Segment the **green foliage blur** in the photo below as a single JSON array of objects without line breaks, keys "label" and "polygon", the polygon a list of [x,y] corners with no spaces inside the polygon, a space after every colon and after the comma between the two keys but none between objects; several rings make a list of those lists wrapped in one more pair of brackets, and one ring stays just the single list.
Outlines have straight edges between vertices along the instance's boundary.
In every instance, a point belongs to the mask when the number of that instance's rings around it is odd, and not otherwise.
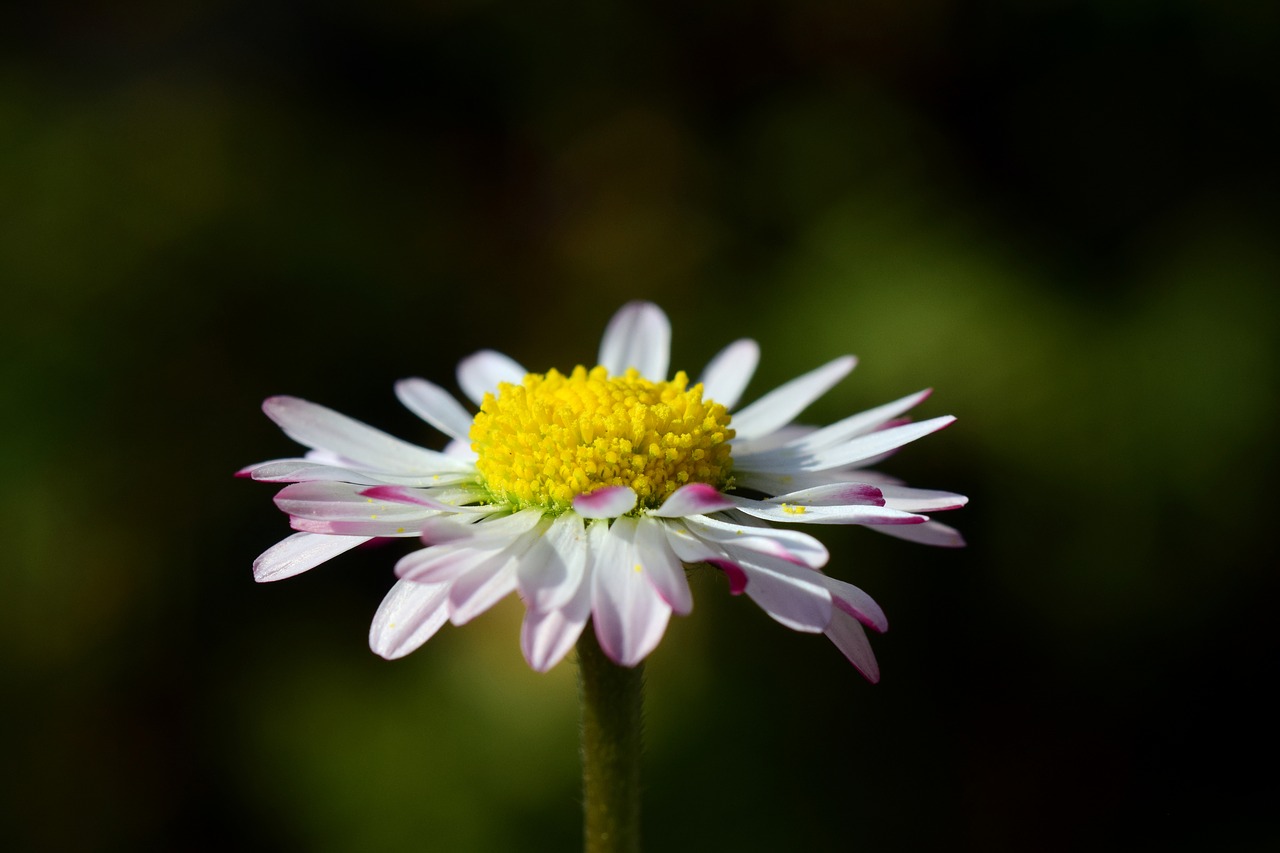
[{"label": "green foliage blur", "polygon": [[0,586],[1,847],[7,850],[565,851],[579,845],[575,675],[571,660],[539,676],[520,659],[516,600],[390,664],[367,651],[367,627],[405,543],[360,549],[295,580],[255,586],[252,558],[289,532],[268,487],[231,478],[240,466],[296,452],[258,408],[269,394],[302,395],[421,444],[443,443],[393,400],[392,382],[416,374],[453,389],[458,358],[494,346],[536,370],[591,362],[606,319],[627,299],[654,299],[673,317],[675,365],[695,375],[720,346],[741,335],[759,339],[765,355],[748,397],[847,351],[861,356],[858,371],[807,413],[821,423],[932,385],[920,417],[955,413],[957,425],[908,448],[882,467],[914,484],[970,494],[971,507],[947,517],[971,542],[964,552],[930,550],[858,529],[822,528],[834,575],[862,586],[886,608],[894,629],[874,641],[885,678],[868,686],[824,638],[788,632],[712,576],[694,576],[695,614],[675,621],[648,666],[645,834],[650,850],[1276,850],[1279,744],[1270,689],[1280,646],[1271,625],[1280,587],[1270,516],[1277,416],[1277,99],[1280,7],[1261,3],[1126,2],[674,3],[327,2],[54,2],[13,12],[0,34],[0,345],[5,554]]}]

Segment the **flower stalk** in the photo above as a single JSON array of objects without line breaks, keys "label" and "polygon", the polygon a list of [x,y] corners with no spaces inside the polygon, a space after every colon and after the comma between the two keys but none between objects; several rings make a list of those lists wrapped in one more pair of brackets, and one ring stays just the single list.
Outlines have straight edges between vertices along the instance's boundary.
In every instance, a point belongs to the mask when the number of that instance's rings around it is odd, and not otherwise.
[{"label": "flower stalk", "polygon": [[602,650],[592,626],[588,625],[577,642],[581,712],[581,747],[583,768],[584,824],[584,850],[588,853],[640,853],[640,762],[642,745],[643,664],[627,667],[616,664]]}]

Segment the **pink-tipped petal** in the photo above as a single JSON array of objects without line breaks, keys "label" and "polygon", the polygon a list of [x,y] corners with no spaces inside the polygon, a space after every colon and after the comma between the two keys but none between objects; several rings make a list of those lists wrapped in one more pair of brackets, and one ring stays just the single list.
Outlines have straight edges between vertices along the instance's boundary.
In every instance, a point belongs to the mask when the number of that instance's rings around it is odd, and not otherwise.
[{"label": "pink-tipped petal", "polygon": [[833,609],[831,594],[812,570],[786,561],[759,555],[738,564],[747,576],[746,594],[778,622],[794,630],[813,633],[824,631],[830,621]]},{"label": "pink-tipped petal", "polygon": [[457,377],[459,386],[467,397],[478,406],[482,404],[486,393],[497,393],[499,384],[504,383],[519,385],[528,372],[525,368],[506,355],[492,350],[482,350],[462,360],[457,367]]},{"label": "pink-tipped petal", "polygon": [[[418,536],[423,521],[440,513],[436,509],[400,502],[386,502],[360,494],[364,487],[342,483],[317,481],[293,484],[280,490],[275,499],[277,506],[290,515],[290,524],[297,530],[315,533],[364,536]],[[482,514],[491,509],[484,507],[461,508],[449,505],[451,514]]]},{"label": "pink-tipped petal", "polygon": [[879,633],[883,633],[888,630],[888,620],[881,607],[866,593],[856,586],[824,574],[818,574],[822,581],[832,595],[834,606],[855,617],[864,625]]},{"label": "pink-tipped petal", "polygon": [[360,490],[359,495],[372,501],[415,506],[435,511],[453,513],[466,510],[465,508],[445,503],[435,498],[423,491],[400,486],[376,486]]},{"label": "pink-tipped petal", "polygon": [[831,621],[824,633],[837,647],[863,676],[873,683],[877,683],[880,678],[880,671],[869,641],[861,623],[850,615],[837,608],[833,614]]},{"label": "pink-tipped petal", "polygon": [[731,410],[736,406],[752,377],[759,361],[760,349],[756,341],[749,339],[741,339],[729,345],[714,357],[707,365],[700,380],[704,387],[703,399],[712,400]]},{"label": "pink-tipped petal", "polygon": [[448,584],[424,584],[401,580],[394,585],[383,600],[373,618],[369,640],[372,651],[388,660],[402,657],[417,649],[439,630],[447,620]]},{"label": "pink-tipped petal", "polygon": [[966,543],[962,535],[956,529],[936,521],[930,521],[924,524],[909,526],[878,526],[871,528],[881,533],[917,543],[939,547],[957,548],[964,547]]},{"label": "pink-tipped petal", "polygon": [[467,440],[473,419],[451,394],[442,388],[422,378],[409,378],[397,382],[394,387],[396,395],[403,405],[415,414],[455,440]]},{"label": "pink-tipped petal", "polygon": [[842,482],[802,489],[778,495],[770,499],[769,503],[810,506],[836,506],[851,505],[882,506],[886,503],[880,487],[866,483]]},{"label": "pink-tipped petal", "polygon": [[586,519],[606,519],[618,517],[631,511],[636,505],[638,497],[635,491],[629,487],[623,486],[604,487],[586,494],[580,494],[573,499],[573,510]]},{"label": "pink-tipped petal", "polygon": [[735,506],[734,501],[709,484],[699,483],[690,483],[675,490],[658,509],[647,511],[649,516],[664,518],[676,518],[691,515],[699,515],[729,509]]},{"label": "pink-tipped petal", "polygon": [[857,363],[851,355],[834,360],[775,389],[733,415],[732,423],[739,440],[750,440],[764,436],[787,425],[806,408],[847,375]]},{"label": "pink-tipped petal", "polygon": [[747,575],[740,566],[728,560],[720,559],[710,559],[706,562],[722,571],[728,580],[731,595],[737,596],[745,592],[748,581]]},{"label": "pink-tipped petal", "polygon": [[636,369],[641,376],[655,382],[666,380],[669,360],[671,331],[669,320],[658,306],[647,302],[632,302],[622,307],[609,322],[601,342],[598,363],[606,368],[610,376],[622,376],[630,368]]},{"label": "pink-tipped petal", "polygon": [[282,580],[302,573],[367,541],[371,537],[326,535],[302,532],[293,534],[262,553],[253,563],[254,580],[261,583]]}]

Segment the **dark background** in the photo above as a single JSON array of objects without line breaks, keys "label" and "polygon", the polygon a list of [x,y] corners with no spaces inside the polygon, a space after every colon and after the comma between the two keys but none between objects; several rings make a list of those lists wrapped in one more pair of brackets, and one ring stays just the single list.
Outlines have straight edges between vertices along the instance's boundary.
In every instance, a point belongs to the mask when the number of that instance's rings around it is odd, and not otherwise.
[{"label": "dark background", "polygon": [[451,388],[457,359],[496,346],[535,370],[592,360],[605,321],[627,299],[655,299],[674,319],[674,365],[695,373],[729,339],[755,336],[765,356],[747,399],[840,353],[858,353],[859,370],[808,413],[818,423],[933,385],[920,417],[955,413],[957,425],[910,447],[885,467],[916,485],[967,492],[972,506],[949,517],[971,541],[965,552],[935,551],[856,529],[821,529],[834,575],[859,584],[883,603],[894,629],[874,641],[885,678],[868,686],[823,638],[789,633],[713,577],[695,577],[696,613],[674,623],[649,664],[645,834],[651,850],[1265,850],[1280,844],[1277,780],[1274,485],[1277,351],[1277,96],[1280,5],[1250,2],[572,3],[46,3],[9,16],[0,32],[0,354],[5,573],[0,577],[1,841],[15,850],[571,850],[579,843],[574,665],[537,676],[520,659],[516,600],[392,664],[367,651],[366,628],[404,543],[357,551],[296,580],[255,587],[251,559],[289,531],[266,486],[231,479],[241,465],[295,452],[257,407],[271,393],[299,394],[424,444],[437,440],[393,401],[393,380],[419,374]]}]

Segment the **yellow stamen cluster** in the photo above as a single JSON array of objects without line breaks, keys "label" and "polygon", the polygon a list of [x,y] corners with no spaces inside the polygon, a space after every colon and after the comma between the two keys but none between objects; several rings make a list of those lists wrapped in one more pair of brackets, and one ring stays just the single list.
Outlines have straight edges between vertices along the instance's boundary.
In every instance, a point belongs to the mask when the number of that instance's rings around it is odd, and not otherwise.
[{"label": "yellow stamen cluster", "polygon": [[702,399],[702,385],[687,388],[688,378],[682,371],[671,381],[651,382],[630,369],[625,376],[610,377],[602,365],[589,370],[578,365],[568,377],[556,371],[526,375],[520,384],[501,383],[496,396],[487,393],[469,432],[480,475],[493,500],[521,507],[539,506],[555,512],[569,507],[574,497],[607,486],[629,486],[637,492],[640,507],[656,507],[677,488],[690,482],[707,483],[721,489],[731,486],[730,417],[723,405]]}]

